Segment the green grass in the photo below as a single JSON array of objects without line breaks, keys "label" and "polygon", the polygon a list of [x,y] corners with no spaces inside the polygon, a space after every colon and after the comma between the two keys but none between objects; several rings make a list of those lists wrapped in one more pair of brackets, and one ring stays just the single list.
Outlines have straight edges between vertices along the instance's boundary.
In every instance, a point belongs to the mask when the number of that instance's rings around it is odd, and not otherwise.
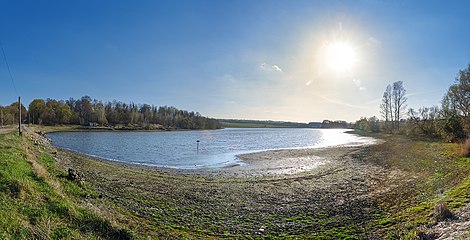
[{"label": "green grass", "polygon": [[[53,158],[49,153],[43,152],[37,147],[32,146],[27,140],[19,138],[14,132],[7,134],[0,134],[0,230],[0,239],[93,239],[104,238],[127,239],[131,238],[131,233],[124,228],[113,226],[111,222],[93,211],[83,207],[78,204],[83,196],[97,195],[92,191],[62,177],[64,173],[55,166]],[[38,162],[44,166],[50,174],[49,180],[37,174],[28,160],[28,153],[26,148],[32,149],[38,157]],[[59,181],[65,190],[63,194],[58,192],[50,183],[52,181]]]},{"label": "green grass", "polygon": [[460,148],[459,144],[445,143],[432,139],[421,139],[399,136],[367,133],[366,135],[386,140],[385,144],[372,147],[374,149],[380,147],[382,156],[376,158],[378,162],[405,171],[410,176],[408,184],[401,186],[397,189],[383,195],[378,201],[382,202],[383,216],[375,225],[384,227],[385,238],[394,239],[414,239],[423,227],[430,226],[437,222],[433,215],[434,207],[441,201],[445,201],[451,210],[456,210],[470,202],[470,158],[460,158]]}]

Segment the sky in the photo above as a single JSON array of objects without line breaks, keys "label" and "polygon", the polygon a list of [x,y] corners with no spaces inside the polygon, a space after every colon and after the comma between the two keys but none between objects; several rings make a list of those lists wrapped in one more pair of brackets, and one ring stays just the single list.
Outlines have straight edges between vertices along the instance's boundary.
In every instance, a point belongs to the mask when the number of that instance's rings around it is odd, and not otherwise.
[{"label": "sky", "polygon": [[[6,62],[0,57],[0,105],[10,105],[20,94],[26,106],[34,99],[61,99],[78,98],[87,95],[100,100],[145,103],[161,106],[166,105],[197,112],[209,117],[222,118],[297,121],[301,122],[320,121],[324,119],[354,121],[362,117],[380,116],[379,106],[386,85],[401,80],[407,92],[409,108],[438,105],[449,86],[453,83],[460,69],[466,68],[470,62],[469,1],[382,1],[374,0],[352,1],[201,0],[195,1],[44,1],[0,0],[0,38],[13,79],[9,75]],[[339,42],[346,45],[354,54],[354,61],[348,69],[336,70],[331,68],[325,59],[328,46]]]}]

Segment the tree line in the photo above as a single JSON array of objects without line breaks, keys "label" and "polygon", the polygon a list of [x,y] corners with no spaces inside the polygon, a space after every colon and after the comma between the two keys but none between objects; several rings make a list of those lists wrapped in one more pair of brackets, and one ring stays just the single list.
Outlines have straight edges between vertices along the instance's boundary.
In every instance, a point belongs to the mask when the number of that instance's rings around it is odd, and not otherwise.
[{"label": "tree line", "polygon": [[403,82],[399,81],[387,86],[383,95],[380,107],[382,116],[382,121],[376,117],[367,118],[363,117],[354,124],[357,129],[374,132],[404,133],[402,134],[426,136],[436,138],[440,138],[446,141],[461,141],[470,138],[470,63],[465,70],[460,70],[458,76],[453,84],[448,89],[441,102],[441,106],[424,106],[418,109],[409,108],[406,112],[406,91],[403,86]]},{"label": "tree line", "polygon": [[[219,123],[216,119],[205,117],[198,113],[181,110],[171,106],[157,106],[146,104],[125,103],[120,101],[103,102],[92,98],[88,96],[84,96],[79,99],[58,100],[50,99],[36,99],[31,102],[27,110],[22,105],[22,119],[27,123],[47,125],[72,124],[86,126],[118,127],[122,129],[216,129],[221,127]],[[18,102],[16,102],[4,107],[0,106],[0,124],[4,125],[16,123],[18,118]]]}]

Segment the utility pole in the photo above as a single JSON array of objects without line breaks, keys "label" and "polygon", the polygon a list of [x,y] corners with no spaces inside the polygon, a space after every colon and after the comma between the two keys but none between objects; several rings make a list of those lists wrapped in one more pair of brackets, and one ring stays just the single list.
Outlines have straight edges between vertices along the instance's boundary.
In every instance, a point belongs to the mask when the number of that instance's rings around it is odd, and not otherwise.
[{"label": "utility pole", "polygon": [[18,105],[19,113],[18,122],[19,128],[18,126],[19,136],[22,136],[21,125],[21,99],[19,95],[18,100]]}]

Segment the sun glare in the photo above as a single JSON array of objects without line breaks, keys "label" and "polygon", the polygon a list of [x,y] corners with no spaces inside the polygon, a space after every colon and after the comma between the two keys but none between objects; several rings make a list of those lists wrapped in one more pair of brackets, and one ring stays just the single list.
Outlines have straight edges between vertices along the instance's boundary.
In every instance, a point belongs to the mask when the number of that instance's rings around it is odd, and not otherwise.
[{"label": "sun glare", "polygon": [[327,66],[331,69],[335,71],[340,71],[351,70],[351,69],[356,61],[356,53],[354,49],[348,44],[343,42],[334,42],[327,45],[325,51],[325,61]]}]

